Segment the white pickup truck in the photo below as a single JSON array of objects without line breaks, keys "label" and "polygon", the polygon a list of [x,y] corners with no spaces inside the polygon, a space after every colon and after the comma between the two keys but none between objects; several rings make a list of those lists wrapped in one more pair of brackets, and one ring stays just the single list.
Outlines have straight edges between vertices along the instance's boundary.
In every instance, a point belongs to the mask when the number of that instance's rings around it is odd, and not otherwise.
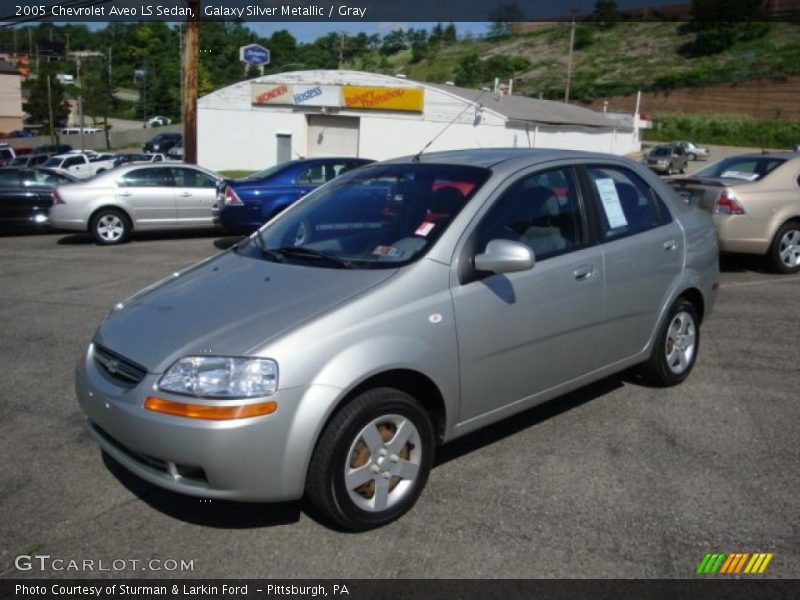
[{"label": "white pickup truck", "polygon": [[114,168],[114,156],[109,154],[98,154],[69,153],[52,156],[40,166],[64,172],[81,179],[87,179],[97,174]]}]

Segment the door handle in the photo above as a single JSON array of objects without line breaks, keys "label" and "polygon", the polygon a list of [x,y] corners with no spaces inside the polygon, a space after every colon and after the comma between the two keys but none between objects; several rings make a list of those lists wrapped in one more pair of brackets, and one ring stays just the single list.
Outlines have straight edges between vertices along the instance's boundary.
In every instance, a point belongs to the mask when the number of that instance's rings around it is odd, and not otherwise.
[{"label": "door handle", "polygon": [[665,251],[669,252],[673,251],[677,249],[678,245],[676,240],[670,240],[665,242],[664,241],[663,247]]},{"label": "door handle", "polygon": [[128,197],[132,196],[132,193],[130,192],[120,192],[119,195],[123,197]]},{"label": "door handle", "polygon": [[188,197],[193,195],[189,192],[185,192],[180,194],[178,194],[182,197]]},{"label": "door handle", "polygon": [[576,268],[573,273],[576,280],[581,281],[589,279],[593,275],[594,271],[594,267],[591,265],[583,265]]}]

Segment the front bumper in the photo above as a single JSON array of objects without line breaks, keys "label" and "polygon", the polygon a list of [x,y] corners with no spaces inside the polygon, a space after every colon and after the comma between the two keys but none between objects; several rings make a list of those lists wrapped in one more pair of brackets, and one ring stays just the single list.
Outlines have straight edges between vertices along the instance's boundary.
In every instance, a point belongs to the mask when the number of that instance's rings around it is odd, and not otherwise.
[{"label": "front bumper", "polygon": [[[337,388],[318,386],[280,390],[268,399],[278,403],[277,411],[267,416],[225,421],[210,421],[171,416],[144,409],[143,404],[148,395],[183,402],[205,402],[155,390],[159,374],[147,373],[142,381],[134,387],[122,386],[103,373],[94,361],[91,345],[76,372],[76,392],[80,406],[88,416],[87,429],[91,437],[112,457],[130,471],[153,484],[177,492],[196,496],[243,501],[264,502],[295,500],[303,496],[306,470],[316,439],[325,417],[314,412],[332,405],[339,392]],[[265,401],[256,397],[252,402]]]}]

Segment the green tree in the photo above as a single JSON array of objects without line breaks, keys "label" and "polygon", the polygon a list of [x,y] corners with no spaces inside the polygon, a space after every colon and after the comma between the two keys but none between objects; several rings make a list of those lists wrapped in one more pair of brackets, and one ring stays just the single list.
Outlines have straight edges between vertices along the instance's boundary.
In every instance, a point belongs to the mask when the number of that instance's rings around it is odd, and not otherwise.
[{"label": "green tree", "polygon": [[52,129],[56,129],[60,124],[66,121],[70,114],[70,106],[67,100],[64,86],[55,78],[56,65],[43,64],[40,69],[37,78],[28,80],[23,83],[29,94],[27,102],[23,104],[23,109],[32,117],[33,121],[44,125],[44,131],[49,133],[51,129],[50,114],[48,100],[47,81],[50,80],[50,98],[52,99],[53,115]]},{"label": "green tree", "polygon": [[457,85],[465,87],[474,87],[479,83],[485,79],[483,62],[482,64],[477,53],[470,53],[461,59],[456,69],[454,83]]},{"label": "green tree", "polygon": [[381,44],[380,51],[383,55],[389,55],[394,54],[407,48],[407,44],[405,32],[400,29],[395,29],[384,36]]},{"label": "green tree", "polygon": [[593,12],[593,19],[606,27],[609,27],[613,25],[618,17],[618,3],[614,0],[596,0]]},{"label": "green tree", "polygon": [[[764,20],[761,0],[693,0],[691,21],[687,25],[687,30],[696,33],[695,41],[681,49],[691,55],[699,56],[716,54],[729,48],[736,43],[756,39],[765,35],[769,30],[769,23]],[[731,15],[735,15],[736,21],[730,21]]]},{"label": "green tree", "polygon": [[452,43],[456,41],[457,37],[457,32],[455,24],[451,22],[445,28],[443,34],[443,41],[448,43]]}]

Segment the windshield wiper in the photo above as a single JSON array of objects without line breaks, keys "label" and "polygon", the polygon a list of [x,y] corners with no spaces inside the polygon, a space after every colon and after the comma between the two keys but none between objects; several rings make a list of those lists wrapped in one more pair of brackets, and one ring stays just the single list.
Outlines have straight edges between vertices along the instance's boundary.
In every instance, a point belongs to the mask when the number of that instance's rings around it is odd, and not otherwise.
[{"label": "windshield wiper", "polygon": [[263,238],[261,236],[260,232],[256,232],[251,238],[260,251],[262,256],[276,262],[285,263],[285,258],[280,250],[273,250],[269,249],[265,246]]},{"label": "windshield wiper", "polygon": [[352,262],[346,259],[305,247],[301,246],[297,247],[281,247],[280,249],[272,251],[266,250],[275,253],[283,257],[291,257],[303,259],[326,261],[341,268],[351,269],[355,268]]}]

